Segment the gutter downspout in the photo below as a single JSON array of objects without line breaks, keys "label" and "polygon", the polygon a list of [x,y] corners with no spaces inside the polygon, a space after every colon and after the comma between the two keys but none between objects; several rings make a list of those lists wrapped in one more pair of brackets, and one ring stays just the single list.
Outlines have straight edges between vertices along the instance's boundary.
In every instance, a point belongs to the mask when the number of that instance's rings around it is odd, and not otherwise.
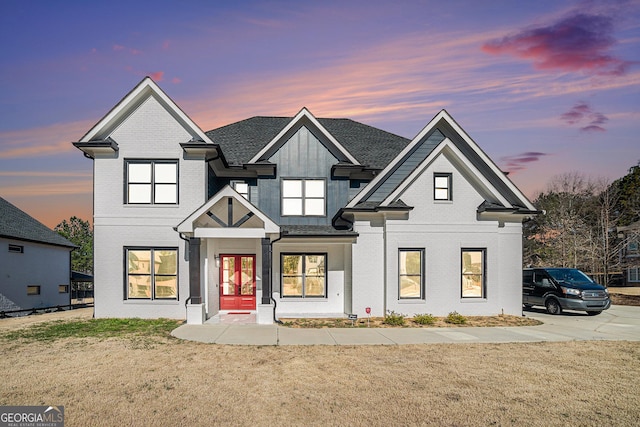
[{"label": "gutter downspout", "polygon": [[274,322],[278,324],[282,324],[282,322],[276,318],[277,303],[273,296],[274,273],[273,272],[273,255],[272,257],[273,249],[273,244],[280,240],[284,237],[281,231],[278,238],[270,242],[269,247],[269,256],[271,264],[271,292],[270,299],[274,304],[273,318]]},{"label": "gutter downspout", "polygon": [[[185,241],[186,242],[186,246],[189,247],[189,239],[185,237],[184,236],[181,232],[178,232],[177,227],[173,227],[173,230],[177,232],[179,236],[179,238]],[[185,260],[189,262],[188,256],[189,252],[188,248],[185,252]],[[190,299],[191,301],[191,296],[189,296],[185,301],[185,309],[189,303]]]}]

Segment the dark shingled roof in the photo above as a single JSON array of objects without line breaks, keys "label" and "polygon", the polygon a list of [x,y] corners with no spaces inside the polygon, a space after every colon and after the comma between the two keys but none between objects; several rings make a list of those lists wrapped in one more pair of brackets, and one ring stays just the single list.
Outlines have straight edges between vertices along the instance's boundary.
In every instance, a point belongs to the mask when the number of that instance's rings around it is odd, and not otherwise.
[{"label": "dark shingled roof", "polygon": [[281,225],[280,227],[283,236],[295,237],[296,236],[320,236],[335,237],[344,236],[349,237],[358,236],[358,233],[350,230],[340,230],[328,225]]},{"label": "dark shingled roof", "polygon": [[63,237],[24,212],[4,199],[0,197],[0,236],[20,240],[30,241],[68,247],[75,247],[75,245]]},{"label": "dark shingled roof", "polygon": [[[318,118],[317,119],[336,140],[364,166],[375,169],[383,169],[411,140],[349,119]],[[247,163],[283,129],[293,119],[289,117],[267,117],[259,116],[247,119],[206,132],[207,136],[215,143],[220,145],[223,153],[229,164],[241,165]]]}]

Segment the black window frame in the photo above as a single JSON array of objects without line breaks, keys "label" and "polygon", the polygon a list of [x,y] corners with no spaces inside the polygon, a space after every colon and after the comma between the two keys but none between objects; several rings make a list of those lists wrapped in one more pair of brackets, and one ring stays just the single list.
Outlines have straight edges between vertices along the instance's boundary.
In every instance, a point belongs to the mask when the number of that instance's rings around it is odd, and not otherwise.
[{"label": "black window frame", "polygon": [[[453,184],[452,173],[446,173],[434,172],[433,177],[433,195],[434,201],[442,202],[449,201],[453,201],[453,187],[452,189]],[[437,178],[447,178],[447,187],[440,187],[436,186]],[[447,189],[447,198],[437,198],[437,190]]]},{"label": "black window frame", "polygon": [[8,245],[8,252],[11,253],[20,253],[20,254],[24,253],[24,247],[23,245],[9,244]]},{"label": "black window frame", "polygon": [[[289,177],[281,178],[280,189],[281,209],[280,211],[281,217],[299,217],[322,218],[327,217],[327,178],[321,177],[314,178],[314,177],[301,178]],[[305,203],[307,199],[306,192],[306,187],[305,183],[308,181],[322,181],[324,186],[324,194],[322,198],[323,202],[323,214],[319,215],[314,215],[306,214]],[[285,199],[298,199],[298,197],[285,197],[284,192],[284,181],[300,181],[302,184],[302,193],[299,198],[302,203],[302,213],[298,215],[296,214],[284,214],[284,203]],[[313,197],[308,198],[317,200],[321,198]]]},{"label": "black window frame", "polygon": [[[41,285],[27,285],[27,296],[36,296],[41,295]],[[30,288],[33,288],[37,291],[35,292],[30,292]]]},{"label": "black window frame", "polygon": [[[179,159],[125,159],[124,164],[124,204],[132,206],[173,206],[179,204]],[[175,191],[176,201],[167,203],[155,202],[156,188],[157,185],[167,184],[165,183],[155,183],[155,164],[175,164],[176,168]],[[149,164],[151,167],[151,178],[149,183],[129,183],[129,164]],[[150,196],[150,202],[129,202],[129,186],[132,184],[149,184],[151,193]]]},{"label": "black window frame", "polygon": [[[425,300],[426,296],[426,289],[425,260],[425,248],[398,248],[398,300]],[[401,278],[404,276],[416,276],[413,274],[403,274],[400,272],[401,254],[403,252],[420,252],[420,295],[417,297],[402,297],[401,292]]]},{"label": "black window frame", "polygon": [[[328,257],[328,252],[282,252],[280,255],[280,260],[281,298],[286,299],[326,299],[328,294],[328,285],[329,287],[327,271]],[[324,256],[324,292],[323,296],[317,295],[306,296],[306,256]],[[302,295],[290,295],[288,296],[284,295],[284,256],[298,256],[302,257],[303,266],[302,267]]]},{"label": "black window frame", "polygon": [[[479,300],[487,298],[487,248],[469,247],[471,248],[461,248],[460,257],[460,297],[463,299],[477,299]],[[464,252],[480,252],[482,255],[482,269],[481,273],[482,277],[481,294],[480,296],[465,296],[463,291],[464,287],[464,278],[466,274],[468,276],[478,274],[474,272],[468,273],[464,272]]]},{"label": "black window frame", "polygon": [[[179,275],[180,277],[179,265],[180,255],[178,247],[125,246],[123,251],[124,271],[124,285],[123,294],[124,300],[139,301],[179,301]],[[150,251],[150,260],[151,264],[149,268],[150,274],[134,274],[137,276],[151,276],[150,284],[151,288],[149,297],[145,298],[139,297],[129,297],[129,251]],[[155,261],[154,252],[157,251],[176,251],[176,271],[175,275],[176,279],[176,296],[171,298],[161,297],[157,297],[156,292],[156,282],[155,277],[158,276],[168,277],[173,275],[156,274],[154,266]]]}]

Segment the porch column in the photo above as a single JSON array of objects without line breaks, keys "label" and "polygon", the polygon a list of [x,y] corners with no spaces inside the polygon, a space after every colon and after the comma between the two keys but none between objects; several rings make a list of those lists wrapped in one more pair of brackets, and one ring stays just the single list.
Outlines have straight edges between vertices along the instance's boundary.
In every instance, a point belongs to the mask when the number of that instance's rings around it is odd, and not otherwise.
[{"label": "porch column", "polygon": [[262,238],[261,242],[262,252],[262,304],[271,304],[272,289],[271,282],[271,263],[272,265],[270,246],[270,238]]},{"label": "porch column", "polygon": [[195,238],[191,237],[189,240],[189,279],[190,287],[189,285],[190,292],[191,304],[202,304],[201,288],[200,245],[200,238]]}]

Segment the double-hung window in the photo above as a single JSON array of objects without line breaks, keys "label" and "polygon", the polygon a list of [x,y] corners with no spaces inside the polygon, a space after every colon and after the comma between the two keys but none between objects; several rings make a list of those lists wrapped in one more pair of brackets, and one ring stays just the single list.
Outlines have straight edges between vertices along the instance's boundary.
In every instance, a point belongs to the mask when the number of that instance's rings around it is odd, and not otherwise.
[{"label": "double-hung window", "polygon": [[424,299],[424,249],[399,249],[399,299]]},{"label": "double-hung window", "polygon": [[327,293],[326,274],[326,254],[281,254],[282,288],[282,297],[312,298],[316,297],[326,297]]},{"label": "double-hung window", "polygon": [[125,299],[178,299],[178,276],[177,267],[178,253],[177,248],[125,248],[125,255],[127,276],[125,294]]},{"label": "double-hung window", "polygon": [[461,265],[462,269],[461,276],[461,298],[486,298],[486,249],[481,248],[479,249],[462,249],[461,254],[462,254]]},{"label": "double-hung window", "polygon": [[135,160],[130,160],[126,162],[126,196],[125,200],[127,204],[178,204],[178,163],[174,160],[155,160],[151,161]]},{"label": "double-hung window", "polygon": [[325,201],[325,179],[282,179],[282,216],[326,216]]},{"label": "double-hung window", "polygon": [[434,200],[441,201],[452,201],[452,173],[434,173]]}]

